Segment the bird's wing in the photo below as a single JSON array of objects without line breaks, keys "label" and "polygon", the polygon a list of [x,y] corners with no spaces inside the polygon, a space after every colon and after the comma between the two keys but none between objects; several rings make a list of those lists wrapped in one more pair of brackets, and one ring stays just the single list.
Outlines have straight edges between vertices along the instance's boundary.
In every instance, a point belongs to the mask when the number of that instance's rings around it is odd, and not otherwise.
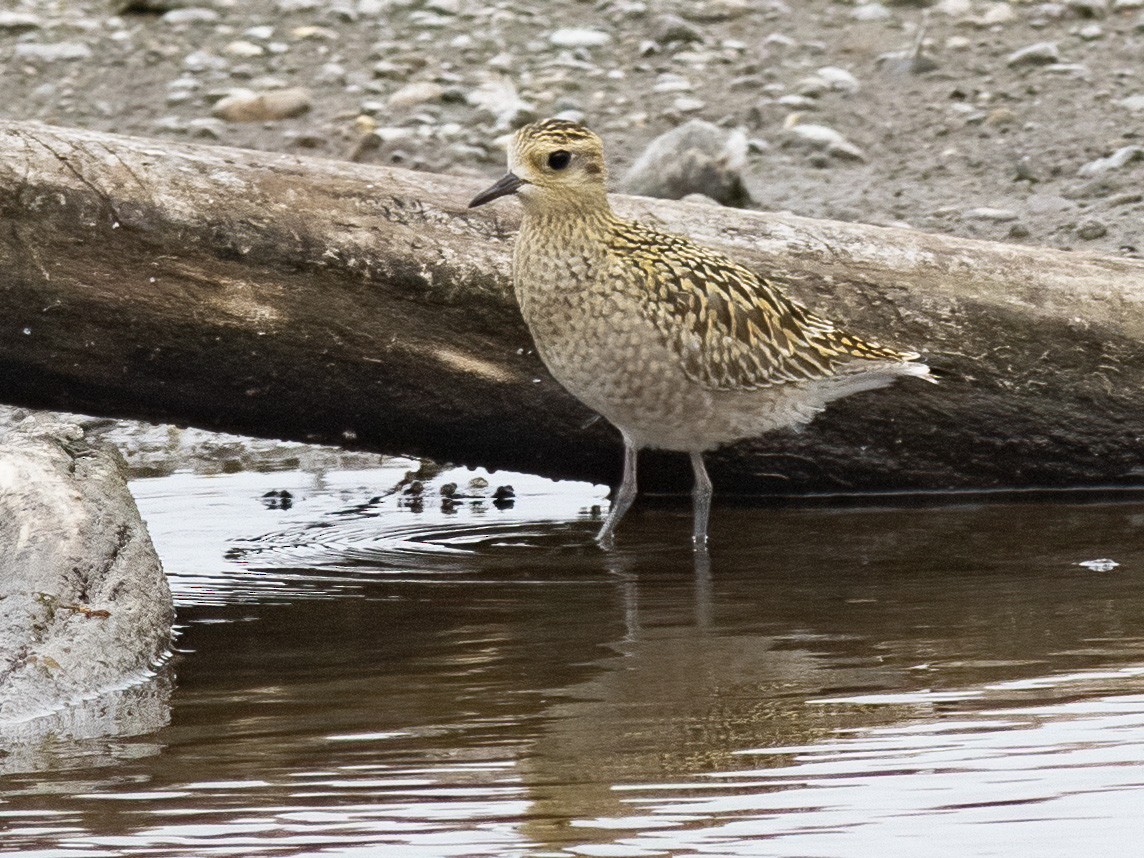
[{"label": "bird's wing", "polygon": [[714,251],[703,248],[682,237],[655,232],[635,223],[615,230],[616,263],[634,267],[646,287],[645,313],[668,339],[688,377],[705,387],[721,390],[744,390],[830,378],[864,360],[906,362],[919,357],[852,336],[789,297],[775,284]]}]

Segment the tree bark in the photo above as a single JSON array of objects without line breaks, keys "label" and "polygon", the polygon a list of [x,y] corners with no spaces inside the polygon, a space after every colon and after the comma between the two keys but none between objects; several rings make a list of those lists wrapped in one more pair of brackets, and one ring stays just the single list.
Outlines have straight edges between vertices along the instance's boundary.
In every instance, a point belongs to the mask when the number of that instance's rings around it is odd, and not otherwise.
[{"label": "tree bark", "polygon": [[[469,211],[465,204],[485,181],[275,154],[163,142],[15,122],[0,122],[0,402],[184,424],[599,481],[615,481],[620,462],[618,434],[559,388],[536,358],[511,296],[508,262],[519,209],[511,200]],[[919,349],[944,378],[937,387],[905,379],[893,388],[841,400],[803,432],[777,433],[723,449],[709,458],[719,492],[792,493],[1137,483],[1144,467],[1144,262],[684,203],[616,196],[617,210],[721,248],[757,269],[782,280],[806,303],[869,337]],[[691,482],[685,456],[646,456],[640,479],[646,489],[678,490]]]}]

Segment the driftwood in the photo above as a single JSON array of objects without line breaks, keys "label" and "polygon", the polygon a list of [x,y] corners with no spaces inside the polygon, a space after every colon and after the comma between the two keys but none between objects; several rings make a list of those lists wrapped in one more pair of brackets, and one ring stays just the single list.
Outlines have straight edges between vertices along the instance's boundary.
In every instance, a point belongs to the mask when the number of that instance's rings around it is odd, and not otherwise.
[{"label": "driftwood", "polygon": [[[618,435],[555,385],[536,358],[510,295],[507,265],[518,212],[511,200],[470,212],[465,203],[487,182],[274,154],[168,143],[7,121],[0,124],[0,402],[185,424],[600,481],[615,480],[619,459]],[[808,429],[741,443],[710,458],[719,492],[776,493],[1134,483],[1144,464],[1144,262],[681,203],[616,197],[617,209],[729,250],[746,263],[788,280],[802,300],[871,337],[920,349],[945,378],[939,387],[909,381],[838,403]],[[640,481],[653,490],[686,488],[691,477],[682,457],[647,457]]]}]

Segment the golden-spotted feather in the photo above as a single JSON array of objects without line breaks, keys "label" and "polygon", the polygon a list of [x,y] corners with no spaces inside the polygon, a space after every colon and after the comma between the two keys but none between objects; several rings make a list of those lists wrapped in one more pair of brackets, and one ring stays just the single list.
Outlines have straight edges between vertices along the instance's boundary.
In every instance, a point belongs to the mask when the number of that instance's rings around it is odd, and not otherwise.
[{"label": "golden-spotted feather", "polygon": [[670,341],[688,377],[705,387],[721,390],[746,390],[830,378],[857,360],[904,362],[917,358],[918,354],[896,350],[849,335],[784,294],[772,283],[718,253],[699,246],[682,237],[659,233],[637,224],[615,220],[613,233],[617,264],[639,268],[647,285],[645,312]]}]

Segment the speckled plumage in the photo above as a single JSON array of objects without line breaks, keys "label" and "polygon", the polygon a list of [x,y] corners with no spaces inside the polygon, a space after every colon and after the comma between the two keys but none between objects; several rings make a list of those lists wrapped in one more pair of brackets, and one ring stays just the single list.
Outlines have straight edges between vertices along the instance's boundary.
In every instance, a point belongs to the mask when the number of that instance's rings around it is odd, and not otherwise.
[{"label": "speckled plumage", "polygon": [[[550,119],[518,130],[509,157],[510,174],[473,204],[514,191],[524,204],[524,217],[513,253],[514,290],[543,361],[560,384],[619,428],[627,446],[625,487],[634,498],[635,450],[651,447],[690,452],[697,473],[695,541],[706,542],[706,509],[700,509],[703,483],[707,483],[701,453],[726,443],[809,421],[832,399],[885,385],[900,375],[925,376],[928,371],[914,353],[895,350],[852,336],[793,300],[775,284],[715,251],[615,216],[607,202],[602,144],[592,132],[575,124]],[[631,500],[622,490],[599,540],[609,544],[616,523]]]}]

